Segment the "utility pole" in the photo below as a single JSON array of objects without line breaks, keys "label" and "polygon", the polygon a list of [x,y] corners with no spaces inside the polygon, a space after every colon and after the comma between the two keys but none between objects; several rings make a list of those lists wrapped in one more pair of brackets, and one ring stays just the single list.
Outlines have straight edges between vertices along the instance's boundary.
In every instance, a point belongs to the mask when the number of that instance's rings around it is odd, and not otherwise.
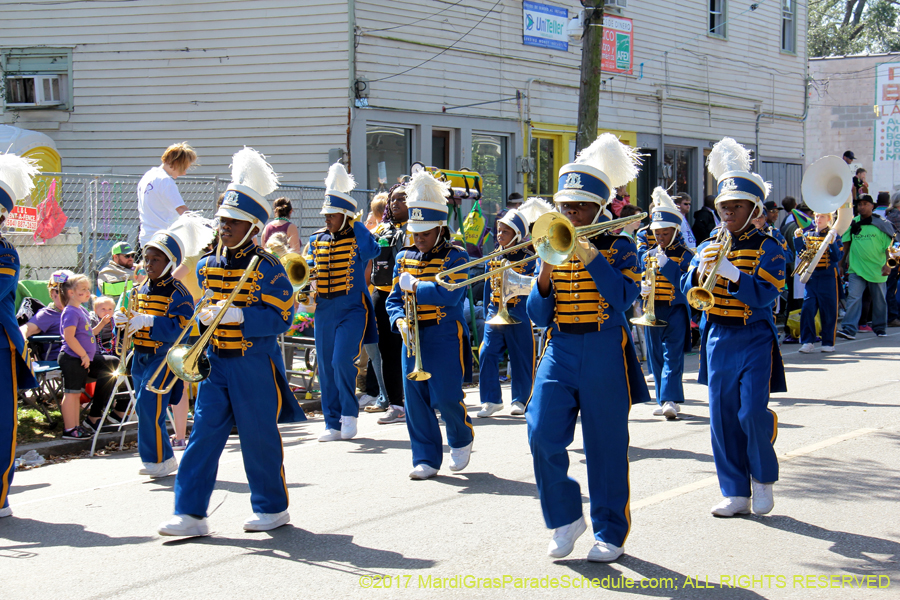
[{"label": "utility pole", "polygon": [[576,151],[580,151],[591,144],[597,137],[597,132],[599,113],[599,97],[601,78],[603,28],[603,16],[605,0],[580,0],[585,9],[584,35],[583,36],[578,115],[578,127],[576,141]]}]

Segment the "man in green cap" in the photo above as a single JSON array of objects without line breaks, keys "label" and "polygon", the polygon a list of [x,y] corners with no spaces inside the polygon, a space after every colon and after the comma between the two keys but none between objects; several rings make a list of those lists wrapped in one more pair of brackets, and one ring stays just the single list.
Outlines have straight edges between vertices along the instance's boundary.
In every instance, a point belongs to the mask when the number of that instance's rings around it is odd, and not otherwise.
[{"label": "man in green cap", "polygon": [[112,247],[111,258],[108,263],[98,274],[98,284],[103,295],[117,299],[130,287],[129,282],[133,281],[134,273],[134,251],[128,242],[119,242]]}]

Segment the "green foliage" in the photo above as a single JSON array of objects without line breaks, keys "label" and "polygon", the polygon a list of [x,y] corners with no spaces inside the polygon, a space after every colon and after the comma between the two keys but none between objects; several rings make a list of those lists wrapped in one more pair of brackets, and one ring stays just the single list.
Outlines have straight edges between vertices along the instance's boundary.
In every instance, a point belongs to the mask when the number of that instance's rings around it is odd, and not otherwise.
[{"label": "green foliage", "polygon": [[55,421],[54,427],[50,427],[47,423],[45,418],[38,410],[25,406],[18,406],[18,415],[17,444],[22,444],[53,440],[58,438],[62,431],[62,421],[61,414],[57,406],[50,409],[50,413]]},{"label": "green foliage", "polygon": [[900,0],[809,0],[808,54],[812,57],[836,56],[868,53],[873,54],[900,51]]}]

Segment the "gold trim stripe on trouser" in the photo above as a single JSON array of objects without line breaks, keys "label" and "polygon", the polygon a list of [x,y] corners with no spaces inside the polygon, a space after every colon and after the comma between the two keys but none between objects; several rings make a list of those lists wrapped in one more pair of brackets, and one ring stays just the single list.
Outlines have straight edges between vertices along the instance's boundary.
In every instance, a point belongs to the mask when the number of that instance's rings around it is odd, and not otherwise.
[{"label": "gold trim stripe on trouser", "polygon": [[[632,406],[632,397],[626,352],[628,341],[629,340],[627,331],[624,327],[622,330],[622,356],[625,374],[625,378],[628,392],[629,408],[629,413]],[[623,543],[627,540],[631,526],[630,501],[630,461],[628,457],[628,453],[626,450],[626,475],[628,491],[628,499],[624,511],[625,516],[628,527],[626,531]],[[627,447],[630,451],[630,434],[627,434],[628,443]]]},{"label": "gold trim stripe on trouser", "polygon": [[0,509],[5,505],[9,490],[9,481],[10,475],[15,464],[15,454],[18,422],[17,413],[17,381],[16,358],[17,349],[7,334],[7,339],[9,343],[11,358],[12,406],[13,417],[12,440],[8,466],[2,477],[2,488],[0,488]]},{"label": "gold trim stripe on trouser", "polygon": [[[276,421],[280,414],[283,402],[281,390],[278,384],[276,367],[270,358],[270,363],[272,368],[273,382],[274,382],[277,395],[277,400]],[[284,467],[284,457],[283,440],[282,440],[279,431],[279,440],[281,448],[282,463],[281,466],[280,473],[288,506],[290,502],[288,489]]]}]

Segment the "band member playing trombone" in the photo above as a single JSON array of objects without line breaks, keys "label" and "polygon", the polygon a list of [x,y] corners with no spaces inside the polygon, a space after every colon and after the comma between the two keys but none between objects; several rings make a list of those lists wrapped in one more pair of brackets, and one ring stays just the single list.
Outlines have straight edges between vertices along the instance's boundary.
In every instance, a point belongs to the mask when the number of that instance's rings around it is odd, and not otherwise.
[{"label": "band member playing trombone", "polygon": [[[242,526],[247,531],[271,530],[289,522],[287,486],[283,466],[283,450],[277,423],[305,421],[305,415],[289,389],[277,336],[290,328],[294,311],[293,288],[279,259],[258,247],[253,240],[271,216],[271,208],[265,197],[277,188],[277,176],[261,154],[246,147],[233,156],[232,182],[227,188],[218,216],[219,247],[198,261],[198,277],[201,287],[217,302],[200,310],[201,345],[211,337],[211,344],[205,351],[210,373],[199,385],[193,428],[175,483],[175,516],[158,527],[161,535],[189,536],[206,535],[209,531],[206,514],[216,479],[219,458],[234,425],[238,427],[253,514]],[[227,304],[233,293],[235,299],[231,307]]]},{"label": "band member playing trombone", "polygon": [[[509,369],[512,395],[511,414],[522,415],[532,390],[535,358],[535,344],[531,322],[526,313],[526,296],[504,297],[504,272],[499,272],[486,280],[484,287],[485,329],[479,355],[479,384],[482,409],[477,413],[477,417],[489,417],[503,408],[499,376],[499,362],[506,350],[509,354]],[[517,209],[511,209],[497,222],[497,240],[500,247],[505,248],[524,240],[528,233],[529,222]],[[525,248],[491,260],[488,264],[488,270],[499,270],[506,261],[515,262],[533,254],[531,250]],[[535,262],[531,261],[513,269],[516,274],[529,277],[534,274]]]},{"label": "band member playing trombone", "polygon": [[350,194],[356,183],[340,162],[330,167],[326,181],[326,194],[322,211],[327,225],[310,236],[308,262],[311,268],[317,296],[315,340],[321,390],[321,403],[326,428],[318,438],[320,442],[351,439],[356,436],[359,407],[355,394],[356,364],[359,360],[363,345],[378,342],[378,336],[373,304],[364,278],[367,262],[379,255],[380,247],[363,222],[355,219],[357,202]]},{"label": "band member playing trombone", "polygon": [[[406,190],[410,218],[407,227],[413,235],[414,246],[406,248],[397,255],[394,276],[394,286],[386,302],[387,311],[393,327],[404,338],[403,367],[407,376],[404,382],[407,427],[411,442],[413,469],[409,474],[410,479],[422,480],[434,477],[441,467],[443,456],[442,438],[435,410],[439,411],[446,426],[450,455],[450,471],[460,471],[468,465],[474,437],[474,430],[464,402],[463,381],[471,379],[471,358],[469,332],[462,311],[465,288],[449,291],[435,282],[436,274],[445,269],[465,264],[468,259],[466,252],[451,243],[447,224],[449,184],[438,181],[428,171],[415,172]],[[453,282],[465,280],[465,272],[450,276]]]},{"label": "band member playing trombone", "polygon": [[725,138],[714,146],[708,159],[709,172],[718,180],[718,195],[715,202],[722,224],[717,238],[702,243],[681,283],[692,306],[706,312],[707,324],[703,332],[698,382],[708,385],[712,447],[721,492],[725,499],[711,509],[713,515],[723,517],[749,513],[751,492],[753,513],[766,514],[773,509],[773,484],[778,478],[778,465],[773,445],[777,434],[777,415],[767,407],[770,392],[786,392],[783,364],[778,346],[772,308],[785,282],[785,255],[780,243],[753,226],[752,219],[764,213],[764,203],[770,185],[750,170],[749,151],[730,138]]},{"label": "band member playing trombone", "polygon": [[[568,475],[568,446],[573,441],[577,419],[580,412],[590,500],[590,513],[594,543],[588,555],[589,561],[608,562],[619,558],[630,528],[628,465],[628,414],[632,403],[649,401],[649,394],[638,362],[624,313],[639,295],[636,247],[628,237],[604,234],[587,239],[581,236],[574,241],[574,254],[560,259],[558,267],[543,259],[536,284],[527,299],[527,313],[538,327],[548,327],[548,339],[537,368],[533,394],[526,408],[529,441],[544,519],[547,527],[555,530],[547,553],[556,559],[570,555],[579,536],[586,530],[579,484]],[[577,228],[606,220],[601,212],[616,187],[626,184],[637,176],[639,159],[635,150],[620,143],[614,135],[605,133],[580,153],[575,163],[564,165],[559,173],[559,191],[553,196],[558,209]],[[533,232],[537,250],[538,227]]]},{"label": "band member playing trombone", "polygon": [[821,326],[821,351],[827,353],[834,352],[838,312],[839,295],[838,291],[839,281],[838,266],[843,256],[840,240],[836,235],[827,250],[816,265],[808,264],[811,259],[803,254],[815,255],[819,245],[825,241],[835,216],[830,213],[823,214],[815,213],[813,224],[802,230],[796,229],[794,244],[800,265],[806,264],[806,270],[812,271],[805,285],[800,318],[800,353],[812,353],[817,337],[815,319],[818,312]]},{"label": "band member playing trombone", "polygon": [[[177,470],[177,464],[165,423],[168,405],[181,402],[183,385],[178,379],[173,388],[162,394],[160,389],[176,377],[166,368],[154,380],[150,381],[165,361],[169,350],[191,318],[194,309],[192,296],[185,286],[173,277],[172,272],[185,257],[198,253],[212,241],[215,232],[205,225],[203,219],[194,213],[184,213],[170,228],[156,233],[143,248],[144,264],[149,279],[136,292],[127,312],[117,311],[115,315],[116,324],[125,328],[125,335],[120,336],[123,340],[130,338],[134,340],[134,354],[131,371],[135,387],[138,422],[138,448],[143,467],[139,473],[155,478],[168,476]],[[124,342],[121,349],[122,361],[129,351]],[[157,391],[147,389],[155,385]]]},{"label": "band member playing trombone", "polygon": [[681,275],[687,271],[693,254],[684,244],[679,232],[682,221],[682,213],[663,188],[657,187],[652,194],[651,221],[649,228],[657,245],[644,252],[639,251],[640,263],[645,272],[649,268],[656,268],[655,289],[651,290],[645,277],[641,285],[641,297],[654,296],[654,316],[657,321],[656,326],[645,322],[648,315],[644,315],[649,365],[654,379],[657,407],[654,411],[654,416],[664,416],[668,420],[675,420],[684,401],[683,383],[684,353],[691,350],[690,313],[686,297],[680,288]]}]

